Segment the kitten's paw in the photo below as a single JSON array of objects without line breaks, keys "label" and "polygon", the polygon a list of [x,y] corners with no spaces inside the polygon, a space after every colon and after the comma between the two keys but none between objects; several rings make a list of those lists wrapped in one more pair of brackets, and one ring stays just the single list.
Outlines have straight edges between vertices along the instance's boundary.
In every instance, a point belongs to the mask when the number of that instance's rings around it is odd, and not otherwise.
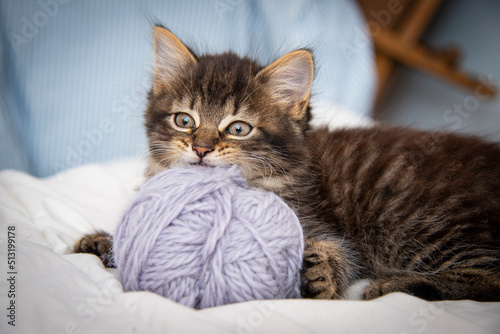
[{"label": "kitten's paw", "polygon": [[436,286],[435,286],[424,278],[418,277],[411,275],[400,275],[387,278],[378,279],[372,282],[364,291],[363,298],[367,300],[377,298],[393,292],[400,292],[405,293],[428,300],[440,300],[440,293]]},{"label": "kitten's paw", "polygon": [[339,288],[335,279],[338,273],[336,264],[339,259],[332,249],[332,245],[326,241],[317,241],[309,239],[306,242],[304,254],[303,267],[301,274],[301,293],[303,298],[326,299],[332,299],[339,298]]},{"label": "kitten's paw", "polygon": [[73,250],[74,253],[86,253],[93,254],[99,257],[103,263],[106,267],[111,268],[115,266],[112,259],[112,236],[104,232],[97,232],[95,233],[86,235],[83,237],[74,245]]},{"label": "kitten's paw", "polygon": [[367,300],[374,299],[393,292],[398,292],[400,287],[394,280],[390,279],[378,279],[373,282],[367,287],[365,289],[363,295],[363,299]]}]

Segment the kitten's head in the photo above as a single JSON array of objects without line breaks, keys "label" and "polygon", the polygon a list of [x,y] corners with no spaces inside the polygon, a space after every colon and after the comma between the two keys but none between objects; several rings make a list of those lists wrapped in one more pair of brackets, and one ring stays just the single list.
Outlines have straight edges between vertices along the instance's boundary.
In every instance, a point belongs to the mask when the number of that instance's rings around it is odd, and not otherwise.
[{"label": "kitten's head", "polygon": [[246,178],[252,185],[275,190],[284,175],[289,176],[290,172],[302,163],[305,152],[305,135],[310,117],[309,100],[314,70],[312,54],[305,50],[297,50],[286,55],[264,68],[248,58],[241,58],[232,53],[213,55],[196,56],[169,31],[162,27],[155,27],[154,34],[155,64],[153,86],[149,94],[149,103],[145,113],[147,135],[149,139],[150,156],[149,175],[153,175],[166,168],[191,165],[214,166],[240,165]]}]

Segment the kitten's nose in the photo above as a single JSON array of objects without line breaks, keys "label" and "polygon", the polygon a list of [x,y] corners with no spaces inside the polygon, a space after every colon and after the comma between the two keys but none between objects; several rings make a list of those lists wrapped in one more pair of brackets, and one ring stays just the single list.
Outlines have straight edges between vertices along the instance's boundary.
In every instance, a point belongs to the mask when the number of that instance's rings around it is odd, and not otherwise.
[{"label": "kitten's nose", "polygon": [[193,146],[193,151],[195,151],[198,157],[201,158],[205,157],[208,153],[214,150],[213,148],[204,146]]}]

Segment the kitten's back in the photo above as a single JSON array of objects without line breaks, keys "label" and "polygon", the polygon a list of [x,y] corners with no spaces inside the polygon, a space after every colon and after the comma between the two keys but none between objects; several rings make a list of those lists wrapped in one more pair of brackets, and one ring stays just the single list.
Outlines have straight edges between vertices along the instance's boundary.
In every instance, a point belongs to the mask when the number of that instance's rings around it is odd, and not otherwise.
[{"label": "kitten's back", "polygon": [[[325,198],[319,212],[337,234],[344,236],[359,254],[364,268],[371,278],[410,272],[417,273],[432,273],[455,270],[471,270],[474,275],[500,273],[500,145],[475,138],[446,133],[432,133],[396,127],[376,127],[370,128],[340,130],[330,133],[325,130],[311,132],[309,138],[310,148],[313,153],[313,162],[322,173],[321,181]],[[321,230],[326,233],[327,229],[311,226],[312,230]],[[310,211],[304,215],[314,215]]]}]

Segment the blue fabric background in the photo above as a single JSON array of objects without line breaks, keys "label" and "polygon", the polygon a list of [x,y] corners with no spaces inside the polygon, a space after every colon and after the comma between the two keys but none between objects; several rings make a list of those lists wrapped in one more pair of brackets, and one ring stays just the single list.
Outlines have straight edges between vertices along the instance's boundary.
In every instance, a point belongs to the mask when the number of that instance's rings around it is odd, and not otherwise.
[{"label": "blue fabric background", "polygon": [[0,7],[0,169],[11,168],[22,170],[37,176],[47,176],[88,162],[102,162],[121,157],[143,157],[147,150],[142,115],[150,85],[153,59],[152,46],[152,24],[157,21],[169,28],[197,53],[217,52],[232,50],[241,55],[251,55],[264,64],[296,48],[309,47],[314,49],[317,66],[317,74],[314,86],[314,100],[336,105],[360,114],[368,115],[373,102],[375,74],[371,45],[364,34],[364,22],[356,5],[348,0],[327,1],[285,0],[142,1],[124,0],[38,0],[2,0]]}]

